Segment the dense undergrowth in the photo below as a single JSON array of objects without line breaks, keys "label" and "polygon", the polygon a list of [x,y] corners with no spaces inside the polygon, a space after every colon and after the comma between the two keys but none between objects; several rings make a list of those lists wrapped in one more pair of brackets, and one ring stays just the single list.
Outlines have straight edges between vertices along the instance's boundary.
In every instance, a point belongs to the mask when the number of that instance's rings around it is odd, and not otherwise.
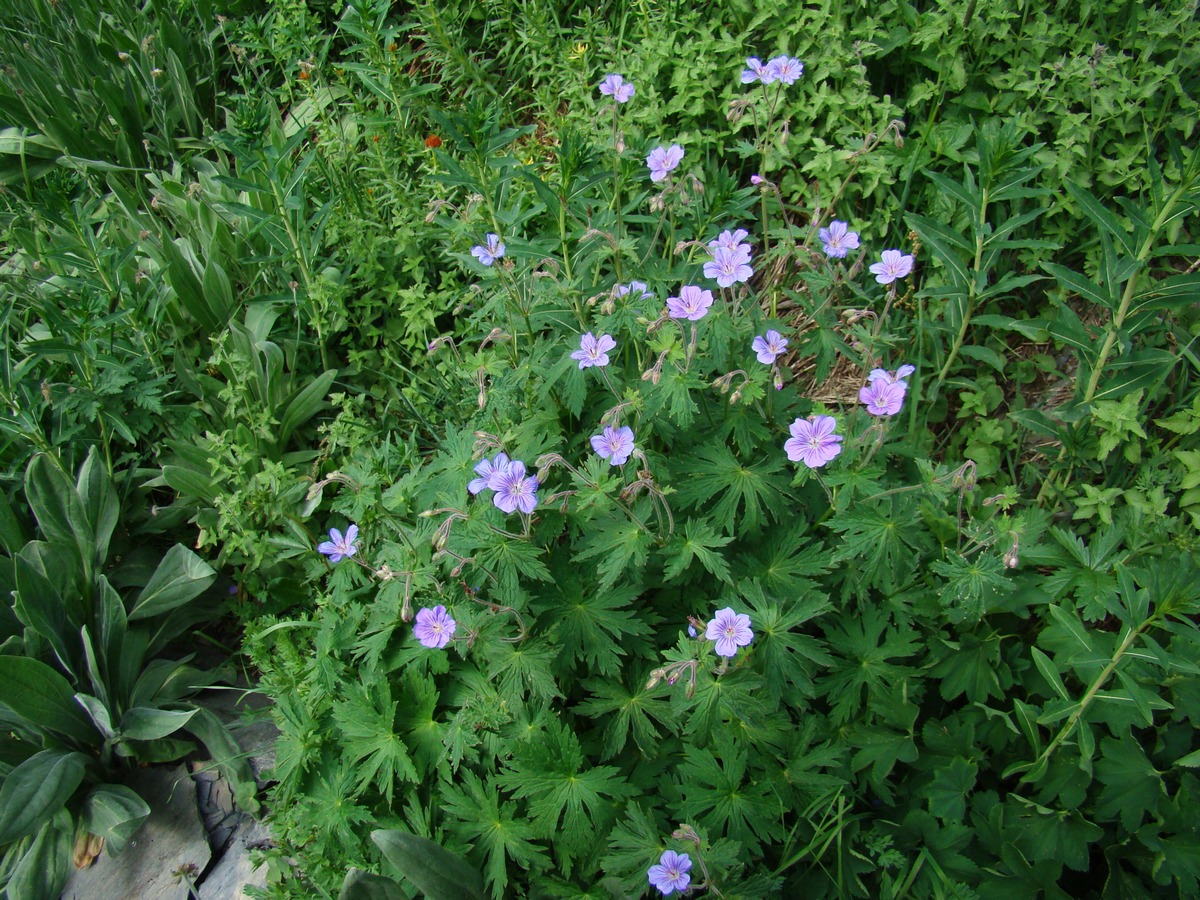
[{"label": "dense undergrowth", "polygon": [[1069,10],[1023,4],[777,3],[360,2],[69,4],[0,2],[0,198],[5,246],[0,464],[0,608],[0,883],[7,897],[54,896],[79,848],[120,850],[146,813],[121,776],[131,765],[184,757],[200,740],[246,786],[228,741],[191,699],[214,676],[168,656],[201,623],[235,623],[243,643],[229,652],[273,699],[281,734],[267,807],[276,838],[268,896],[428,896],[1053,897],[1196,896],[1200,867],[1197,825],[1200,471],[1197,33],[1194,4],[1074,3]]}]

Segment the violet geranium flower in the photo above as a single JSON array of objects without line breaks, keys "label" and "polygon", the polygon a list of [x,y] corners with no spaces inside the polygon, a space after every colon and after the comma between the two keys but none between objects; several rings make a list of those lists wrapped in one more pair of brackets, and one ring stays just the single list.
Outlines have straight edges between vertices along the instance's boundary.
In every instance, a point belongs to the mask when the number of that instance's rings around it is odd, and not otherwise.
[{"label": "violet geranium flower", "polygon": [[706,639],[716,642],[715,651],[719,656],[732,657],[737,653],[738,648],[749,644],[753,638],[750,616],[743,614],[737,614],[729,606],[716,612],[714,619],[707,624]]},{"label": "violet geranium flower", "polygon": [[908,364],[900,366],[894,373],[888,371],[881,368],[872,369],[867,378],[869,382],[884,381],[891,384],[900,384],[907,390],[908,384],[905,379],[916,371],[915,367]]},{"label": "violet geranium flower", "polygon": [[627,102],[636,93],[633,85],[625,81],[620,74],[609,74],[599,86],[600,93],[607,96],[612,96],[615,102],[622,104]]},{"label": "violet geranium flower", "polygon": [[898,249],[883,250],[881,261],[870,266],[869,271],[876,276],[876,280],[879,284],[886,285],[892,284],[895,280],[905,277],[911,273],[914,263],[913,255],[903,255]]},{"label": "violet geranium flower", "polygon": [[650,884],[661,892],[663,896],[668,896],[674,892],[682,892],[688,889],[690,882],[690,876],[689,872],[692,866],[692,862],[686,853],[680,854],[670,849],[662,853],[659,863],[650,867],[647,874]]},{"label": "violet geranium flower", "polygon": [[470,252],[485,266],[491,266],[499,259],[505,256],[506,246],[500,240],[499,236],[489,232],[486,236],[486,245],[475,245]]},{"label": "violet geranium flower", "polygon": [[414,633],[420,643],[427,648],[436,649],[443,649],[450,641],[456,631],[457,623],[447,612],[445,606],[438,605],[431,609],[423,608],[417,612],[414,623]]},{"label": "violet geranium flower", "polygon": [[752,249],[748,243],[744,243],[749,234],[745,229],[736,229],[735,231],[725,230],[715,239],[707,243],[710,251],[714,252],[719,248],[725,248],[732,251],[743,251],[748,255]]},{"label": "violet geranium flower", "polygon": [[594,366],[604,367],[608,365],[609,361],[608,351],[615,349],[617,343],[609,334],[603,334],[598,338],[589,332],[581,336],[580,349],[571,353],[571,358],[578,361],[579,370]]},{"label": "violet geranium flower", "polygon": [[498,452],[494,458],[490,460],[486,458],[477,463],[474,469],[478,477],[469,482],[468,490],[472,495],[476,495],[486,488],[490,488],[492,480],[499,474],[503,473],[510,464],[509,457],[503,452]]},{"label": "violet geranium flower", "polygon": [[344,558],[351,558],[356,554],[357,548],[355,544],[359,531],[357,525],[350,523],[344,536],[337,528],[330,528],[329,533],[330,540],[321,542],[318,546],[318,552],[329,557],[331,563],[336,564]]},{"label": "violet geranium flower", "polygon": [[649,290],[645,283],[638,281],[632,281],[627,284],[616,285],[614,289],[614,295],[620,299],[634,293],[635,299],[646,300],[653,299],[653,294]]},{"label": "violet geranium flower", "polygon": [[618,429],[611,426],[606,426],[601,434],[591,436],[591,444],[595,452],[603,459],[608,459],[610,465],[615,466],[623,465],[629,458],[634,449],[634,433],[630,427],[623,426]]},{"label": "violet geranium flower", "polygon": [[798,59],[783,55],[770,59],[766,65],[767,72],[772,76],[772,80],[777,80],[786,85],[790,86],[803,74],[804,64]]},{"label": "violet geranium flower", "polygon": [[773,83],[776,79],[775,73],[771,71],[769,64],[765,64],[757,57],[746,58],[746,68],[741,72],[740,79],[741,83],[746,84],[758,82],[765,84]]},{"label": "violet geranium flower", "polygon": [[697,321],[703,318],[713,303],[713,296],[711,291],[702,289],[698,286],[688,285],[682,288],[680,297],[668,297],[667,301],[668,313],[671,318]]},{"label": "violet geranium flower", "polygon": [[752,349],[756,352],[758,361],[766,365],[773,365],[777,357],[784,353],[789,343],[788,339],[783,337],[778,331],[768,330],[764,335],[756,336],[752,343]]},{"label": "violet geranium flower", "polygon": [[715,279],[720,287],[725,288],[730,287],[735,283],[748,281],[753,275],[753,268],[749,265],[750,255],[748,251],[732,250],[725,247],[717,247],[713,252],[712,260],[704,264],[703,270],[705,277]]},{"label": "violet geranium flower", "polygon": [[819,415],[805,419],[796,419],[789,428],[792,437],[784,443],[784,448],[789,460],[802,462],[811,469],[822,467],[833,459],[841,452],[843,437],[834,433],[837,426],[836,420],[830,416]]},{"label": "violet geranium flower", "polygon": [[849,250],[857,249],[860,245],[858,233],[849,231],[847,223],[834,220],[829,227],[819,229],[818,235],[823,244],[823,248],[826,255],[831,258],[844,258]]},{"label": "violet geranium flower", "polygon": [[903,383],[886,381],[881,379],[872,382],[859,390],[859,401],[866,405],[868,414],[879,416],[892,416],[899,412],[903,404],[906,392],[906,387]]},{"label": "violet geranium flower", "polygon": [[492,476],[488,484],[495,492],[493,499],[494,504],[505,513],[510,514],[519,509],[522,513],[531,514],[538,503],[537,491],[540,483],[535,476],[526,476],[526,467],[522,461],[512,461],[503,473]]},{"label": "violet geranium flower", "polygon": [[664,180],[680,163],[684,155],[684,151],[678,144],[672,144],[668,149],[660,146],[653,149],[646,158],[646,163],[650,170],[651,181],[656,183]]}]

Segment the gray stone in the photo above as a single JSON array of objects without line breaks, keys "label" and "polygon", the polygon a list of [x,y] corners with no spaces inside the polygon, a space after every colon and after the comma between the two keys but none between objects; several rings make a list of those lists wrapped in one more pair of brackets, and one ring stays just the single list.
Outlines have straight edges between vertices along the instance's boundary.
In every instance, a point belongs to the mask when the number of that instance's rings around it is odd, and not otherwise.
[{"label": "gray stone", "polygon": [[151,814],[120,855],[112,858],[105,850],[91,867],[74,872],[62,894],[63,900],[113,900],[119,898],[142,900],[185,900],[190,896],[189,883],[202,875],[211,859],[209,842],[198,811],[194,783],[182,764],[173,769],[153,768],[135,772],[127,783],[149,803]]},{"label": "gray stone", "polygon": [[256,867],[251,861],[250,856],[252,850],[272,845],[270,832],[265,824],[245,817],[239,826],[224,853],[204,878],[199,887],[199,900],[246,900],[247,896],[245,889],[249,886],[267,887],[267,869],[265,864]]}]

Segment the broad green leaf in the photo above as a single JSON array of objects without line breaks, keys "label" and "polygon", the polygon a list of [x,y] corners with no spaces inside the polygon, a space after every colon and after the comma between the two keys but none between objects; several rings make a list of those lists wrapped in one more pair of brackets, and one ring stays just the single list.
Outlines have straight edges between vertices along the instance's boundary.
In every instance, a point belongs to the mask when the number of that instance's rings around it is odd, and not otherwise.
[{"label": "broad green leaf", "polygon": [[392,879],[368,873],[352,866],[347,873],[337,900],[408,900],[408,894]]},{"label": "broad green leaf", "polygon": [[1052,274],[1063,288],[1102,308],[1115,312],[1118,305],[1118,299],[1112,295],[1111,291],[1116,286],[1110,286],[1109,292],[1102,288],[1090,279],[1083,275],[1060,265],[1046,262],[1042,267]]},{"label": "broad green leaf", "polygon": [[0,655],[0,703],[42,733],[55,732],[86,744],[98,743],[98,735],[88,716],[75,700],[75,691],[64,677],[47,665],[35,659],[17,656]]},{"label": "broad green leaf", "polygon": [[314,416],[326,403],[325,398],[336,375],[336,370],[330,369],[317,376],[291,398],[280,417],[278,445],[281,450],[286,446],[290,437],[299,426]]},{"label": "broad green leaf", "polygon": [[372,831],[371,838],[387,860],[394,866],[430,900],[482,900],[486,897],[482,876],[460,856],[449,851],[435,842],[398,829]]},{"label": "broad green leaf", "polygon": [[181,544],[176,544],[166,554],[148,583],[140,593],[128,617],[129,621],[147,618],[175,609],[193,599],[205,590],[216,579],[216,572],[196,554]]},{"label": "broad green leaf", "polygon": [[953,285],[961,291],[966,291],[973,279],[960,253],[968,253],[973,251],[974,247],[966,238],[945,225],[923,216],[910,214],[905,217],[909,227],[916,231],[923,243],[932,248],[935,257],[945,265],[950,274]]},{"label": "broad green leaf", "polygon": [[112,855],[119,854],[150,814],[151,810],[144,800],[128,786],[116,784],[105,784],[93,789],[85,802],[83,809],[82,825],[87,832],[104,838],[107,851]]},{"label": "broad green leaf", "polygon": [[82,753],[53,750],[44,750],[29,758],[11,771],[0,788],[0,846],[27,835],[31,835],[65,805],[84,778],[86,757]]},{"label": "broad green leaf", "polygon": [[50,541],[65,545],[81,555],[84,560],[91,560],[90,545],[91,529],[84,506],[70,478],[47,454],[38,454],[31,462],[26,472],[25,482],[26,496],[42,531]]},{"label": "broad green leaf", "polygon": [[107,557],[110,540],[117,523],[120,511],[117,497],[101,457],[93,446],[78,473],[76,488],[89,524],[91,533],[92,562],[94,569],[102,567]]},{"label": "broad green leaf", "polygon": [[11,900],[23,900],[27,898],[59,898],[73,869],[72,855],[74,840],[74,829],[68,810],[62,809],[39,829],[29,848],[12,869],[5,888],[5,896]]},{"label": "broad green leaf", "polygon": [[1136,255],[1137,249],[1129,232],[1111,211],[1104,207],[1089,191],[1068,180],[1065,185],[1072,198],[1078,203],[1086,216],[1100,229],[1118,242],[1127,255],[1132,256]]},{"label": "broad green leaf", "polygon": [[0,490],[0,548],[13,557],[28,540],[23,524],[15,514],[7,496],[4,492]]},{"label": "broad green leaf", "polygon": [[1031,647],[1031,654],[1036,667],[1053,690],[1064,700],[1070,701],[1072,698],[1054,664],[1047,655],[1035,647]]},{"label": "broad green leaf", "polygon": [[1136,831],[1148,813],[1152,813],[1161,798],[1166,796],[1165,785],[1136,739],[1128,735],[1118,739],[1106,738],[1101,743],[1101,754],[1095,766],[1096,777],[1104,785],[1095,808],[1098,816],[1111,819],[1119,816],[1123,827],[1128,831]]},{"label": "broad green leaf", "polygon": [[125,740],[142,740],[149,741],[169,736],[185,726],[199,710],[195,709],[184,711],[163,710],[143,707],[136,707],[126,711],[121,718],[118,731]]}]

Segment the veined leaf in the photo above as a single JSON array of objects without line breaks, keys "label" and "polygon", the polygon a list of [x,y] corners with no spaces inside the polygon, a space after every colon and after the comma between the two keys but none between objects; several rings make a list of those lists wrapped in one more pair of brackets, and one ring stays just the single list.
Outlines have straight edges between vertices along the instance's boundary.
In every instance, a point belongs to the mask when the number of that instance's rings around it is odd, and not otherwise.
[{"label": "veined leaf", "polygon": [[82,753],[44,750],[27,759],[11,771],[0,786],[0,846],[35,832],[59,810],[64,806],[84,779],[86,757]]}]

